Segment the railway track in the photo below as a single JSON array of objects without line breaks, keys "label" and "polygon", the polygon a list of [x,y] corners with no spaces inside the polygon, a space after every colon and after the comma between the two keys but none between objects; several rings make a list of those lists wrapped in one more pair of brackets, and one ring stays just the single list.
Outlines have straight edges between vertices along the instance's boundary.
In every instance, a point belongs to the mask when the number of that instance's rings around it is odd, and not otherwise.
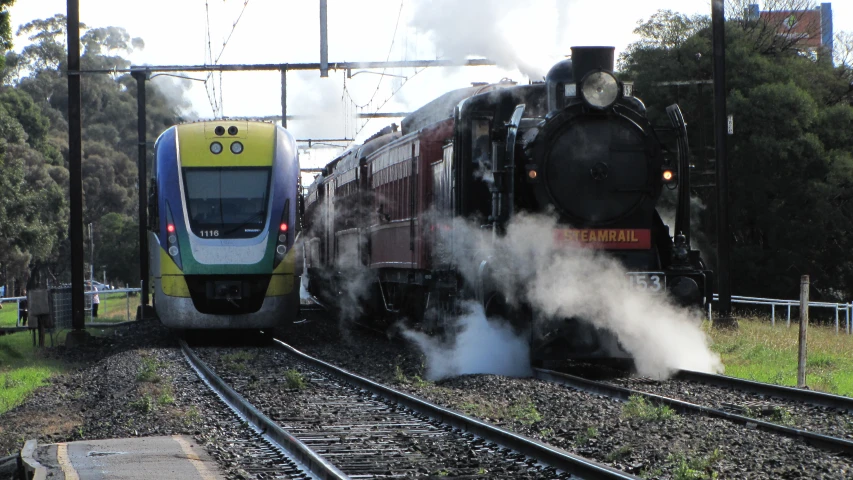
[{"label": "railway track", "polygon": [[[621,383],[631,384],[633,388],[615,384],[610,381],[599,381],[553,371],[537,368],[533,370],[535,379],[561,384],[576,389],[625,401],[634,396],[639,396],[656,405],[665,405],[679,412],[691,414],[697,414],[723,419],[752,428],[800,439],[816,447],[853,456],[853,429],[849,438],[842,438],[769,421],[720,408],[707,405],[712,402],[705,400],[702,405],[673,397],[686,395],[683,391],[678,395],[678,387],[670,383],[668,388],[655,390],[665,390],[674,395],[670,396],[650,392],[648,387],[654,383],[647,380],[629,380]],[[749,407],[744,407],[747,411],[741,413],[749,413]],[[723,407],[728,402],[722,401]],[[663,385],[667,382],[656,382]],[[715,396],[721,399],[720,393]]]},{"label": "railway track", "polygon": [[733,389],[758,395],[777,398],[788,401],[801,402],[805,404],[835,409],[853,414],[853,398],[810,390],[789,387],[752,381],[724,375],[710,374],[686,370],[681,370],[672,378],[679,380]]},{"label": "railway track", "polygon": [[[348,478],[344,474],[297,439],[282,429],[248,402],[211,370],[209,366],[200,359],[185,341],[181,340],[180,345],[183,353],[191,367],[207,385],[225,403],[256,433],[257,437],[247,442],[245,453],[249,455],[272,457],[278,457],[282,472],[289,478],[317,478],[327,480]],[[267,467],[263,473],[276,474]],[[248,473],[262,473],[256,471]]]},{"label": "railway track", "polygon": [[[259,348],[237,352],[233,349],[202,349],[196,354],[184,345],[189,361],[214,385],[227,392],[233,386],[232,393],[224,394],[257,430],[279,443],[279,448],[306,467],[306,475],[319,478],[340,478],[403,477],[437,475],[480,476],[511,478],[549,478],[632,479],[636,477],[429,403],[407,394],[399,392],[306,355],[277,340],[277,349]],[[299,371],[307,386],[303,389],[286,388],[282,383],[294,371]],[[246,358],[253,371],[227,368],[228,358]],[[203,365],[201,359],[209,360],[214,368]]]}]

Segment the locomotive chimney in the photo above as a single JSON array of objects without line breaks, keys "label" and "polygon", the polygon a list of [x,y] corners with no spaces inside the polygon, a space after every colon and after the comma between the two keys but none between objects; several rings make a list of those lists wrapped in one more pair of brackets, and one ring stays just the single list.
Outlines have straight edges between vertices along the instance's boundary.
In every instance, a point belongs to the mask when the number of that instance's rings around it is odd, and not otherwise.
[{"label": "locomotive chimney", "polygon": [[577,84],[591,71],[600,69],[613,72],[615,47],[584,46],[571,48],[571,59],[562,60],[553,66],[546,76],[546,87],[549,113],[561,110],[567,103],[565,89],[566,85]]},{"label": "locomotive chimney", "polygon": [[589,46],[571,47],[571,57],[575,79],[580,82],[590,71],[599,69],[609,71],[614,71],[614,57],[615,47]]}]

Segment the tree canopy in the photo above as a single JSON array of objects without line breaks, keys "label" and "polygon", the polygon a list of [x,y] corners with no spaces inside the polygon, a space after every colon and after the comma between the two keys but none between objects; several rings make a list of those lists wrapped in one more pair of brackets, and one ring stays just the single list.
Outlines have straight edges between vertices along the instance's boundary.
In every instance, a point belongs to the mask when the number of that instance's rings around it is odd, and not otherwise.
[{"label": "tree canopy", "polygon": [[[11,51],[11,30],[6,6],[13,1],[0,0],[0,46],[5,48],[4,64],[0,64],[0,164],[0,188],[4,192],[0,201],[0,283],[22,287],[26,282],[67,281],[68,252],[68,92],[66,71],[67,53],[64,14],[32,21],[18,28],[17,33],[31,42],[18,52]],[[95,224],[95,271],[106,270],[111,279],[130,284],[138,283],[138,240],[130,232],[137,224],[137,136],[136,81],[128,75],[87,75],[82,85],[84,222]],[[124,56],[145,45],[120,27],[89,28],[81,24],[81,63],[84,69],[127,68],[131,64]],[[147,95],[148,135],[153,140],[164,128],[183,121],[181,114],[187,107],[182,84],[171,84],[167,97],[156,82],[149,82]]]},{"label": "tree canopy", "polygon": [[[787,297],[795,295],[801,274],[811,274],[813,288],[826,297],[849,297],[853,290],[853,241],[847,233],[853,229],[853,105],[851,62],[842,59],[853,50],[853,37],[841,33],[836,39],[835,61],[830,53],[777,34],[774,25],[766,25],[766,18],[735,17],[726,24],[727,111],[734,117],[734,134],[728,137],[730,212],[733,290],[736,294]],[[711,29],[709,19],[662,11],[640,23],[635,32],[641,36],[620,59],[620,69],[635,82],[635,94],[647,104],[651,116],[659,123],[665,123],[665,106],[679,102],[686,118],[695,168],[691,175],[694,198],[708,206],[697,226],[716,245],[713,131],[713,109]]]}]

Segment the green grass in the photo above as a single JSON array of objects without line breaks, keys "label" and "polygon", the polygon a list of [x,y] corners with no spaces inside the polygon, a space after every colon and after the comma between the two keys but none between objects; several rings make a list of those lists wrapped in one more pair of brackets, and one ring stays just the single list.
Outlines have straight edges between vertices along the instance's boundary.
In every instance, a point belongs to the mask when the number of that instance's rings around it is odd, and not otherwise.
[{"label": "green grass", "polygon": [[238,352],[223,355],[221,359],[227,369],[237,372],[244,372],[248,370],[247,362],[257,357],[256,355],[247,351],[238,351]]},{"label": "green grass", "polygon": [[[40,351],[32,345],[32,336],[28,331],[0,337],[0,415],[5,412],[23,403],[29,394],[38,387],[44,385],[47,379],[54,375],[67,371],[70,367],[55,360],[44,359]],[[60,333],[56,341],[64,341],[64,333]]]},{"label": "green grass", "polygon": [[648,421],[665,421],[674,418],[676,415],[675,411],[667,405],[655,405],[647,401],[644,397],[637,395],[631,395],[628,402],[623,405],[622,412],[622,417],[630,419],[638,419]]},{"label": "green grass", "polygon": [[17,315],[17,302],[5,302],[1,305],[4,307],[0,310],[0,327],[13,327],[16,325]]},{"label": "green grass", "polygon": [[691,458],[684,454],[678,454],[670,455],[667,461],[673,465],[673,474],[672,478],[675,480],[702,480],[706,479],[711,480],[718,478],[718,474],[714,469],[714,465],[720,461],[722,456],[719,450],[714,450],[714,452],[706,456],[691,456]]},{"label": "green grass", "polygon": [[296,370],[292,369],[285,372],[285,378],[286,384],[289,389],[301,390],[306,387],[306,383],[301,373]]},{"label": "green grass", "polygon": [[[112,323],[122,322],[135,319],[137,308],[140,302],[140,295],[129,296],[129,318],[128,315],[128,301],[123,293],[100,293],[99,316],[91,321],[108,323]],[[0,327],[15,327],[17,318],[17,302],[3,302],[3,307],[0,311]]]},{"label": "green grass", "polygon": [[521,398],[516,401],[509,404],[497,403],[490,403],[468,402],[462,403],[459,407],[464,413],[479,417],[501,421],[514,421],[529,426],[541,421],[542,417],[531,400],[527,398]]},{"label": "green grass", "polygon": [[[738,318],[739,326],[737,330],[716,330],[704,325],[711,339],[711,348],[722,356],[726,375],[762,382],[791,386],[796,386],[798,335],[797,322],[793,321],[789,329],[781,321],[775,328],[770,325],[769,318]],[[853,335],[835,334],[834,326],[826,326],[810,324],[808,332],[807,384],[811,389],[853,397]]]},{"label": "green grass", "polygon": [[596,427],[588,427],[586,431],[580,432],[574,436],[574,443],[579,446],[587,445],[590,439],[597,438],[599,433]]},{"label": "green grass", "polygon": [[155,359],[150,357],[142,358],[142,363],[139,368],[137,376],[137,381],[142,382],[157,383],[161,381],[162,379],[158,372],[159,368],[163,365]]},{"label": "green grass", "polygon": [[138,306],[140,302],[140,295],[129,296],[129,318],[128,315],[128,302],[124,293],[100,293],[99,316],[91,321],[104,322],[119,322],[135,320],[136,312]]}]

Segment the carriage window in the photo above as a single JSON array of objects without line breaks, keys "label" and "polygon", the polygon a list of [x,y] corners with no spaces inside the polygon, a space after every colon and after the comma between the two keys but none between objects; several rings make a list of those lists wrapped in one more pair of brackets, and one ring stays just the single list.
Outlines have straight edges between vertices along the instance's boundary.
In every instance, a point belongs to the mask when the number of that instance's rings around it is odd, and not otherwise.
[{"label": "carriage window", "polygon": [[185,168],[183,172],[185,182],[187,203],[191,229],[196,235],[206,238],[222,237],[227,238],[245,238],[259,235],[266,223],[269,187],[270,168]]}]

